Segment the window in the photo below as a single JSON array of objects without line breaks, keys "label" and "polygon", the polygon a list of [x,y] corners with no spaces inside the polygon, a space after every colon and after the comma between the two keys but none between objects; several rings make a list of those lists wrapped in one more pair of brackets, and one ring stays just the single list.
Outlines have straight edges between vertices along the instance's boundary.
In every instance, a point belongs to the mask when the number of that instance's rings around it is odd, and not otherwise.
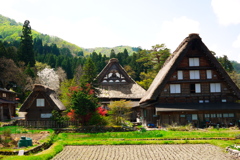
[{"label": "window", "polygon": [[181,88],[180,84],[170,84],[170,93],[181,93]]},{"label": "window", "polygon": [[147,114],[146,112],[148,111],[144,110],[143,112],[145,118]]},{"label": "window", "polygon": [[207,79],[212,79],[212,70],[206,70]]},{"label": "window", "polygon": [[44,99],[37,99],[37,101],[35,102],[37,102],[36,106],[39,107],[44,107],[45,106],[45,102]]},{"label": "window", "polygon": [[210,114],[205,114],[205,118],[209,118],[210,116]]},{"label": "window", "polygon": [[178,73],[178,79],[181,80],[183,79],[183,71],[178,71],[177,75]]},{"label": "window", "polygon": [[198,120],[197,115],[198,114],[192,114],[192,120]]},{"label": "window", "polygon": [[216,116],[216,114],[211,114],[211,118],[215,118]]},{"label": "window", "polygon": [[6,97],[6,93],[2,93],[2,97]]},{"label": "window", "polygon": [[221,84],[219,83],[210,83],[210,92],[221,92]]},{"label": "window", "polygon": [[222,116],[221,112],[220,114],[219,112],[217,115],[218,118],[221,118]]},{"label": "window", "polygon": [[223,116],[225,118],[229,117],[228,116],[228,113],[224,113]]},{"label": "window", "polygon": [[201,93],[201,84],[190,84],[190,93]]},{"label": "window", "polygon": [[189,58],[189,66],[199,66],[199,58]]},{"label": "window", "polygon": [[51,118],[52,117],[52,113],[42,113],[41,116],[41,118]]},{"label": "window", "polygon": [[191,70],[190,73],[190,79],[200,79],[200,74],[199,70]]},{"label": "window", "polygon": [[223,116],[225,118],[231,117],[232,119],[234,117],[234,113],[224,113]]},{"label": "window", "polygon": [[222,99],[222,102],[227,102],[227,100],[226,99]]}]

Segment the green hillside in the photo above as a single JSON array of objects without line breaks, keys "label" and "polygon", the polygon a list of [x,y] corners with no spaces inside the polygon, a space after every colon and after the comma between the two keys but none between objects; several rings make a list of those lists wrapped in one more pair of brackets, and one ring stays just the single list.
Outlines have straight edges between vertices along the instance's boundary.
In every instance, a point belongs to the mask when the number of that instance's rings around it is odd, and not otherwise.
[{"label": "green hillside", "polygon": [[[22,23],[18,23],[14,20],[0,15],[0,40],[10,42],[15,40],[19,41],[22,33],[22,28],[23,24]],[[34,40],[34,38],[38,38],[42,39],[44,45],[45,44],[51,45],[52,43],[56,44],[59,48],[68,48],[72,53],[73,54],[77,55],[79,52],[83,52],[83,49],[76,45],[68,42],[60,38],[47,35],[48,34],[43,34],[38,32],[34,30],[34,26],[32,26],[32,35]]]},{"label": "green hillside", "polygon": [[111,51],[112,49],[114,50],[116,54],[124,51],[124,49],[128,49],[127,50],[130,56],[131,55],[132,55],[133,52],[137,52],[139,48],[127,46],[117,46],[112,48],[104,47],[88,48],[83,49],[87,52],[93,53],[91,52],[95,51],[97,53],[101,53],[103,55],[105,54],[106,56],[110,56]]}]

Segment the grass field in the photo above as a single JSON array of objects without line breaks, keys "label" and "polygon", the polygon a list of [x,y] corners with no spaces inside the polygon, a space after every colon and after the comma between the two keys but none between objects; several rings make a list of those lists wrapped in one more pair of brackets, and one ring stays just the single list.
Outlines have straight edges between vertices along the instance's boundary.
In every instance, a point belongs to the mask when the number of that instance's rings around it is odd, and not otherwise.
[{"label": "grass field", "polygon": [[[239,130],[222,129],[216,130],[218,129],[203,129],[205,130],[181,131],[175,131],[159,130],[149,131],[117,132],[95,133],[62,133],[58,134],[55,138],[54,143],[49,149],[45,150],[40,153],[36,155],[24,156],[1,156],[5,160],[11,160],[15,159],[22,160],[20,159],[27,160],[45,160],[50,159],[56,155],[57,153],[61,152],[65,145],[130,145],[137,144],[141,145],[146,144],[212,144],[224,148],[230,145],[235,144],[239,144],[240,140],[234,138],[240,134]],[[205,140],[207,139],[201,140],[198,139],[194,140],[188,140],[195,138],[232,138],[232,140],[215,140],[217,139]]]}]

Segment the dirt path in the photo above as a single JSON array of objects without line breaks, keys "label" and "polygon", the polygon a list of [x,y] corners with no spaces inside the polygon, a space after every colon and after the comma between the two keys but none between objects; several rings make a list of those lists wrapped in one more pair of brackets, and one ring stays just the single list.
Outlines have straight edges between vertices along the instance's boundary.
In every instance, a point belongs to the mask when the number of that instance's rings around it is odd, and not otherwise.
[{"label": "dirt path", "polygon": [[53,160],[233,160],[234,158],[229,154],[224,152],[224,150],[218,147],[212,145],[206,144],[183,144],[181,145],[110,145],[88,146],[66,146],[63,151],[53,158]]}]

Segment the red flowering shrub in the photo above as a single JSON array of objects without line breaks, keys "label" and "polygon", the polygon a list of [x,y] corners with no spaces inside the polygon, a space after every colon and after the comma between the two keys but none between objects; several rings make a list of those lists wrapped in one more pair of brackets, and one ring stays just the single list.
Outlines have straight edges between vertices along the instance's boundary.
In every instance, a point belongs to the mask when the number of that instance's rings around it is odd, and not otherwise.
[{"label": "red flowering shrub", "polygon": [[72,121],[76,120],[76,115],[74,111],[75,110],[69,110],[71,111],[67,113],[67,115],[70,119]]},{"label": "red flowering shrub", "polygon": [[97,108],[97,112],[102,116],[106,116],[107,112],[108,111],[101,106]]},{"label": "red flowering shrub", "polygon": [[97,97],[95,95],[95,91],[90,83],[85,85],[82,86],[84,87],[75,86],[69,87],[69,92],[68,96],[72,97],[71,98],[71,105],[67,114],[68,117],[72,120],[79,120],[82,125],[87,125],[93,114],[95,114],[98,103],[97,104],[98,100]]}]

